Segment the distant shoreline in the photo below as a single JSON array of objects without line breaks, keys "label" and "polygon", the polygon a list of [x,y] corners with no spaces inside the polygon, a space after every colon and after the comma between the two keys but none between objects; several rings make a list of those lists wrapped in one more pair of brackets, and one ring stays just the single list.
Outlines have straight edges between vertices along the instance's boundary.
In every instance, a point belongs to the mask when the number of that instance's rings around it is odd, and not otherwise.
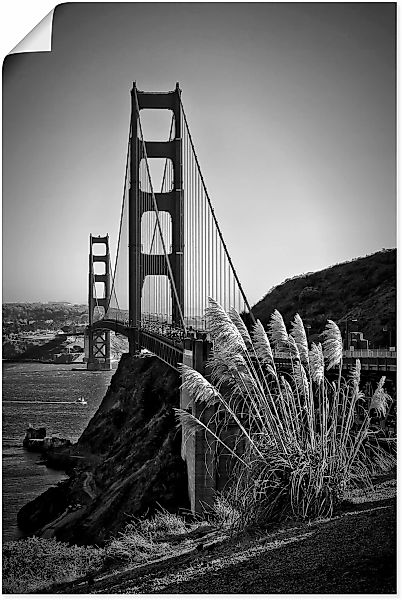
[{"label": "distant shoreline", "polygon": [[2,358],[2,362],[15,363],[35,363],[55,365],[59,364],[60,365],[83,365],[86,363],[82,362],[76,362],[78,363],[70,362],[57,362],[49,360],[33,359],[20,359],[18,357],[14,358]]}]

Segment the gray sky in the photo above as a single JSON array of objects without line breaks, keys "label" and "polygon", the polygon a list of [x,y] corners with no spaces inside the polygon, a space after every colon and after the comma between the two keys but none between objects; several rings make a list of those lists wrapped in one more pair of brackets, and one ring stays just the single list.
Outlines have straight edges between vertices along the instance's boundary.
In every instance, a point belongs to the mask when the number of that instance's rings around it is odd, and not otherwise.
[{"label": "gray sky", "polygon": [[179,80],[186,113],[210,196],[235,266],[251,303],[258,301],[270,288],[286,278],[396,245],[395,148],[395,5],[391,3],[344,4],[328,3],[199,3],[124,3],[80,4],[68,3],[55,8],[52,52],[9,55],[3,67],[3,301],[69,300],[75,302],[87,301],[88,235],[110,234],[114,252],[119,220],[130,112],[130,89],[135,79],[139,89],[150,91],[171,90]]}]

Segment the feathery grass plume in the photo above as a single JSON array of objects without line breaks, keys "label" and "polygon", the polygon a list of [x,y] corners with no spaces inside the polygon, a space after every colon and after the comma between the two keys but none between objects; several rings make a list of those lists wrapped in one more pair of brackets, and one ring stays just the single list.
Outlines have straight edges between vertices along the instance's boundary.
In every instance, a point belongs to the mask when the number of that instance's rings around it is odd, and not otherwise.
[{"label": "feathery grass plume", "polygon": [[307,338],[303,322],[299,314],[297,313],[294,318],[293,322],[291,324],[291,328],[290,333],[298,347],[300,358],[304,366],[308,368],[309,358],[309,352]]},{"label": "feathery grass plume", "polygon": [[206,366],[210,373],[211,379],[217,389],[226,384],[232,387],[238,386],[240,381],[247,377],[249,371],[247,363],[244,358],[240,353],[235,354],[221,350],[218,352],[214,351],[211,356],[211,358],[207,361]]},{"label": "feathery grass plume", "polygon": [[369,411],[375,409],[381,416],[385,417],[387,411],[388,403],[393,399],[387,394],[383,388],[386,378],[385,376],[382,376],[372,397],[370,402]]},{"label": "feathery grass plume", "polygon": [[322,349],[321,343],[316,344],[313,342],[311,346],[311,350],[309,351],[309,355],[310,371],[312,379],[316,384],[321,384],[324,378],[324,357]]},{"label": "feathery grass plume", "polygon": [[231,455],[247,468],[250,466],[228,446],[227,446],[221,438],[204,423],[199,419],[190,413],[185,410],[177,408],[174,408],[174,410],[176,417],[186,434],[193,433],[200,431],[204,431],[208,434],[213,436]]},{"label": "feathery grass plume", "polygon": [[276,308],[271,316],[271,318],[268,327],[270,337],[276,350],[279,351],[288,349],[288,334],[281,314]]},{"label": "feathery grass plume", "polygon": [[[231,403],[221,395],[217,387],[211,383],[197,371],[186,365],[181,364],[179,368],[182,378],[182,387],[188,391],[194,402],[200,403],[204,403],[206,407],[218,404],[239,427],[239,429],[245,437],[248,443],[254,446],[254,443],[240,421]],[[242,387],[235,382],[238,392],[246,395],[255,408],[254,391],[256,388],[258,394],[258,386],[254,380],[246,373],[246,377]],[[183,425],[193,418],[196,430],[199,425],[211,434],[216,438],[216,434],[205,424],[197,419],[186,411],[179,412],[175,409],[176,414],[180,416],[180,421]],[[230,355],[230,361],[232,361],[234,356],[241,359],[240,355]]]},{"label": "feathery grass plume", "polygon": [[201,431],[207,430],[207,426],[200,420],[189,412],[183,409],[174,408],[176,419],[183,428],[186,434],[187,435]]},{"label": "feathery grass plume", "polygon": [[293,373],[294,380],[296,384],[298,392],[307,398],[309,391],[309,386],[306,371],[303,365],[299,362],[294,366]]},{"label": "feathery grass plume", "polygon": [[207,406],[215,404],[219,401],[220,397],[217,390],[201,373],[184,364],[179,364],[179,371],[182,377],[182,382],[181,387],[187,390],[196,402],[204,402]]},{"label": "feathery grass plume", "polygon": [[291,398],[292,402],[294,397],[292,388],[290,384],[285,378],[284,376],[281,376],[280,380],[283,393],[284,397],[285,395],[288,402]]},{"label": "feathery grass plume", "polygon": [[205,312],[211,337],[214,342],[230,351],[237,352],[246,350],[246,346],[242,336],[239,330],[226,313],[219,303],[209,297],[209,304]]},{"label": "feathery grass plume", "polygon": [[275,363],[271,364],[273,365],[265,363],[264,367],[268,373],[272,375],[273,377],[277,379],[278,378],[278,374],[276,368]]},{"label": "feathery grass plume", "polygon": [[355,364],[350,370],[350,375],[352,382],[353,380],[354,385],[357,390],[359,389],[361,372],[361,363],[359,359],[356,359],[356,363]]},{"label": "feathery grass plume", "polygon": [[386,376],[381,376],[381,377],[377,385],[376,391],[383,391],[383,388],[386,380]]},{"label": "feathery grass plume", "polygon": [[228,312],[230,318],[233,323],[239,331],[242,337],[247,348],[249,349],[252,347],[252,343],[250,335],[245,324],[243,320],[239,314],[234,307],[231,307]]},{"label": "feathery grass plume", "polygon": [[328,319],[325,330],[322,334],[324,338],[323,347],[323,352],[324,356],[327,361],[327,368],[330,369],[339,364],[342,360],[343,345],[341,333],[336,323]]},{"label": "feathery grass plume", "polygon": [[287,348],[290,354],[291,358],[297,361],[300,361],[301,359],[298,346],[292,335],[288,335],[288,348]]},{"label": "feathery grass plume", "polygon": [[258,319],[257,322],[254,326],[252,332],[252,340],[255,352],[257,357],[261,363],[266,364],[274,364],[274,359],[270,343],[266,332],[265,331],[263,326]]}]

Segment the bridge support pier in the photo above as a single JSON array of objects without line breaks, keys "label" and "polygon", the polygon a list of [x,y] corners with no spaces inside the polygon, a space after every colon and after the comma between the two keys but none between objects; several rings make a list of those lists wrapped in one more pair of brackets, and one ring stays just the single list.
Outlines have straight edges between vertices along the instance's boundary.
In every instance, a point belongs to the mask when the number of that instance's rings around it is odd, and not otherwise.
[{"label": "bridge support pier", "polygon": [[[105,315],[109,306],[111,289],[110,280],[110,268],[109,239],[108,235],[95,237],[90,234],[89,273],[89,288],[88,292],[89,324],[85,336],[85,353],[87,364],[87,370],[97,371],[110,370],[111,366],[110,337],[110,331],[92,328],[95,321]],[[93,244],[98,244],[105,245],[105,250],[104,254],[93,254]],[[95,263],[104,263],[104,274],[95,273],[94,268]],[[99,298],[96,289],[96,283],[103,285],[103,292]],[[97,319],[93,319],[97,310]],[[103,315],[98,313],[103,310]]]},{"label": "bridge support pier", "polygon": [[[183,426],[182,435],[182,458],[187,463],[188,481],[188,489],[192,513],[202,513],[213,506],[216,487],[216,467],[215,463],[216,447],[216,441],[212,436],[202,432],[189,433]],[[205,374],[205,364],[211,344],[199,339],[185,338],[184,346],[183,364],[190,366],[202,374]],[[181,389],[180,408],[190,412],[204,423],[209,423],[214,415],[215,409],[211,407],[207,408],[201,406],[193,401],[186,390]]]},{"label": "bridge support pier", "polygon": [[110,331],[101,331],[97,330],[93,331],[89,330],[85,337],[85,344],[88,351],[87,370],[98,371],[111,370],[110,339]]}]

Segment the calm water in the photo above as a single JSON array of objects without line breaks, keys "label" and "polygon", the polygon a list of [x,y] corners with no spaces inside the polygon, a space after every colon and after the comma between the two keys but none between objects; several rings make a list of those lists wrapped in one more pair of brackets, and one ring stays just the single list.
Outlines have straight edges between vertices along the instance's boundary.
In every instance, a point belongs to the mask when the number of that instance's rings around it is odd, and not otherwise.
[{"label": "calm water", "polygon": [[[40,464],[40,455],[26,452],[22,447],[22,442],[29,423],[35,426],[46,426],[47,435],[56,435],[76,441],[97,409],[108,387],[113,371],[105,372],[73,371],[71,365],[59,365],[20,363],[3,363],[2,412],[3,471],[2,486],[3,508],[3,541],[17,538],[20,534],[16,522],[17,512],[24,504],[47,489],[51,485],[66,478],[62,472],[49,469]],[[80,396],[84,396],[87,402],[85,406],[76,405],[75,400]]]}]

